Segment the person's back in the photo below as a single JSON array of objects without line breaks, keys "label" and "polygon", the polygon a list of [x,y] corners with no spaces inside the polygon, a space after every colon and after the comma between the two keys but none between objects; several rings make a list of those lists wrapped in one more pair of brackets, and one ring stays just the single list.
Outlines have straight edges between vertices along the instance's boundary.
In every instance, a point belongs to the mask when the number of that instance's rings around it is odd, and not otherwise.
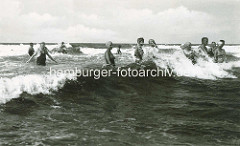
[{"label": "person's back", "polygon": [[33,43],[30,43],[30,46],[28,52],[29,56],[32,56],[34,53]]}]

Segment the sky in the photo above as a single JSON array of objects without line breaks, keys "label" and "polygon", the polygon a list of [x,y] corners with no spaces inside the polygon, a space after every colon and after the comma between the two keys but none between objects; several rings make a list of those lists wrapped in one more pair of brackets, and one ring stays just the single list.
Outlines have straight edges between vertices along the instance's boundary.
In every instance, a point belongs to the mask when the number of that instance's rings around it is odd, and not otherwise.
[{"label": "sky", "polygon": [[116,43],[136,43],[137,37],[144,37],[146,42],[149,39],[154,39],[158,44],[173,43],[183,43],[189,41],[193,43],[199,43],[202,37],[207,36],[210,42],[224,39],[229,44],[240,44],[240,0],[0,0],[0,43],[27,42],[52,42],[57,43],[62,41],[72,43],[103,43],[109,41]]}]

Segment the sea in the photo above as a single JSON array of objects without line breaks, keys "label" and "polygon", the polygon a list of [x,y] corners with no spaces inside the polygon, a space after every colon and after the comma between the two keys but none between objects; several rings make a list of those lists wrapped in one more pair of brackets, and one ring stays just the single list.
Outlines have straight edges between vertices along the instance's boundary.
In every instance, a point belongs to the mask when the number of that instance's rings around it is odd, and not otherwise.
[{"label": "sea", "polygon": [[[164,70],[171,70],[174,76],[122,76],[112,75],[99,77],[91,76],[81,76],[68,71],[77,69],[82,70],[103,70],[105,62],[104,55],[106,48],[104,44],[78,43],[66,44],[69,50],[75,50],[68,54],[56,53],[50,55],[59,63],[55,63],[48,58],[46,66],[36,66],[36,59],[29,63],[25,62],[30,58],[28,52],[29,44],[0,44],[0,145],[34,145],[38,146],[59,145],[72,145],[131,146],[193,145],[205,146],[210,145],[240,145],[240,45],[226,45],[224,48],[227,54],[227,63],[216,64],[211,60],[200,60],[194,65],[185,57],[178,44],[173,45],[167,44],[158,45],[158,49],[153,52],[154,57],[144,56],[144,65],[133,64],[134,60],[133,49],[134,44],[122,44],[122,54],[116,54],[118,45],[114,44],[112,52],[115,57],[116,67],[121,69],[131,67],[143,70],[147,67],[151,69],[158,68]],[[59,44],[46,44],[47,48],[51,50],[59,46]],[[143,51],[148,51],[150,47],[146,45]],[[40,44],[34,44],[34,49],[38,48]]]}]

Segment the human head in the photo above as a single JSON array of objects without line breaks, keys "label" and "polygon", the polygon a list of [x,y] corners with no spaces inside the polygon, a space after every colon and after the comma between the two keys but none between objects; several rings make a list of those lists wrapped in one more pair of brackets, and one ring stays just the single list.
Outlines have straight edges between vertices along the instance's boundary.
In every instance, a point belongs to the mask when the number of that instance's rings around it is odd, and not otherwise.
[{"label": "human head", "polygon": [[138,38],[137,40],[137,44],[140,44],[138,45],[143,46],[144,42],[144,38],[140,37],[142,38]]},{"label": "human head", "polygon": [[180,46],[180,48],[184,50],[184,49],[188,50],[192,50],[191,49],[192,44],[190,42],[186,42],[186,43]]},{"label": "human head", "polygon": [[45,42],[41,42],[40,45],[41,47],[45,47]]},{"label": "human head", "polygon": [[63,45],[64,43],[65,42],[60,43]]},{"label": "human head", "polygon": [[149,39],[149,42],[148,42],[150,46],[155,47],[156,46],[156,42],[152,39]]},{"label": "human head", "polygon": [[108,46],[106,47],[111,49],[113,44],[111,41],[108,41],[105,45]]},{"label": "human head", "polygon": [[30,46],[33,46],[33,43],[30,43]]},{"label": "human head", "polygon": [[207,37],[203,37],[201,41],[203,45],[207,45],[208,43],[208,38]]},{"label": "human head", "polygon": [[212,42],[212,46],[216,46],[216,42]]}]

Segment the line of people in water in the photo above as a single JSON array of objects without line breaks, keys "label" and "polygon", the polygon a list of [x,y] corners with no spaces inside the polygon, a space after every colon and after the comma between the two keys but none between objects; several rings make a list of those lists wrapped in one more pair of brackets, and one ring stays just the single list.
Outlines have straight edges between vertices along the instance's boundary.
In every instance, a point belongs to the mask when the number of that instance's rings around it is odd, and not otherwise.
[{"label": "line of people in water", "polygon": [[[193,64],[196,64],[199,57],[204,58],[208,57],[213,58],[214,62],[217,63],[223,63],[226,59],[226,53],[222,46],[226,45],[224,40],[220,40],[217,44],[213,41],[209,49],[207,48],[208,44],[208,39],[207,37],[203,37],[201,41],[202,41],[202,44],[196,49],[192,48],[192,44],[190,42],[186,42],[186,43],[180,46],[180,47],[187,58],[191,60]],[[33,43],[30,43],[30,47],[28,51],[30,58],[27,62],[27,63],[31,61],[36,55],[37,57],[37,65],[46,65],[46,56],[47,56],[53,61],[57,63],[50,54],[50,52],[46,47],[44,42],[42,42],[39,47],[35,52],[33,47]],[[144,53],[148,53],[152,51],[144,52],[143,50],[144,42],[144,38],[141,37],[137,39],[137,44],[134,48],[134,52],[135,60],[136,63],[140,63],[142,62]],[[107,49],[104,55],[105,61],[106,61],[106,65],[115,66],[115,57],[111,51],[113,47],[113,43],[110,41],[106,43],[106,45]],[[58,48],[57,48],[56,52],[67,53],[65,44],[62,42],[60,47]],[[150,39],[148,43],[150,47],[151,48],[153,48],[157,49],[158,47],[156,43],[153,39]],[[118,45],[117,54],[122,54],[121,49],[122,45]],[[152,58],[155,58],[155,54],[151,54]]]},{"label": "line of people in water", "polygon": [[189,42],[184,43],[186,44],[181,45],[181,50],[182,48],[183,52],[188,59],[192,60],[192,63],[195,64],[196,64],[198,58],[200,58],[200,57],[204,59],[208,58],[212,58],[215,63],[222,63],[226,61],[226,53],[224,49],[223,48],[225,44],[225,42],[224,40],[220,40],[217,44],[214,42],[213,42],[208,46],[211,48],[207,48],[208,43],[208,39],[207,37],[203,37],[201,41],[203,43],[196,49],[192,48],[192,44]]}]

